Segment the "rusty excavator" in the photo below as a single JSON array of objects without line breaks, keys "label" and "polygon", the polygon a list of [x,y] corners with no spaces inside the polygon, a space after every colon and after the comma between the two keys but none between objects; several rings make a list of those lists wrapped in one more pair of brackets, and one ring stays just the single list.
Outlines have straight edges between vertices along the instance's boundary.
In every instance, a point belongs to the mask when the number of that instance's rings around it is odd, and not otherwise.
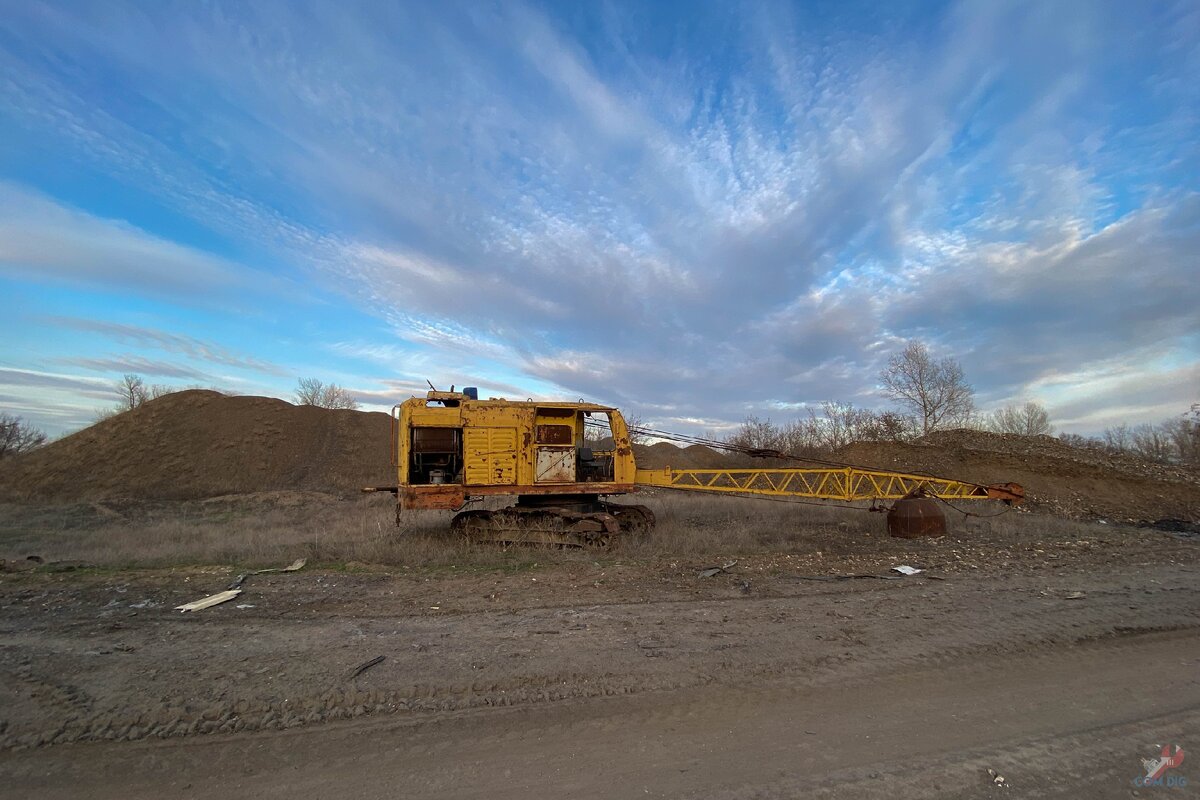
[{"label": "rusty excavator", "polygon": [[[649,486],[700,492],[833,501],[892,500],[888,527],[897,535],[926,535],[944,532],[944,520],[937,501],[991,499],[1011,505],[1021,502],[1025,494],[1017,483],[983,485],[932,476],[867,469],[828,461],[813,461],[770,450],[751,450],[695,437],[645,430],[648,436],[742,452],[750,456],[817,463],[818,467],[749,469],[642,469],[637,466],[628,426],[618,408],[584,402],[513,401],[502,398],[480,399],[474,387],[451,392],[434,390],[393,407],[391,433],[392,463],[397,469],[397,485],[363,489],[395,493],[397,525],[404,510],[435,509],[458,511],[450,526],[476,540],[509,543],[530,543],[603,548],[614,544],[621,535],[647,530],[655,524],[654,514],[646,506],[613,502],[609,499]],[[496,510],[466,507],[485,498],[516,496],[515,504]]]}]

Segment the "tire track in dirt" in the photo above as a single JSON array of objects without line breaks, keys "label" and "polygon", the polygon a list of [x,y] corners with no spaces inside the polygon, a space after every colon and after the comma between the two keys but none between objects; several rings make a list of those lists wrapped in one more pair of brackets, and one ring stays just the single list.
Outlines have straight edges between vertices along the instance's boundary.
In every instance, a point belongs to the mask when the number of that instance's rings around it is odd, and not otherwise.
[{"label": "tire track in dirt", "polygon": [[[1200,637],[1189,631],[1102,640],[1045,653],[986,656],[955,664],[900,671],[818,688],[756,685],[740,690],[712,686],[639,698],[568,702],[551,706],[453,714],[432,722],[373,719],[286,732],[128,744],[77,745],[39,750],[23,759],[0,757],[0,771],[9,786],[45,797],[69,796],[85,774],[95,797],[190,796],[189,788],[262,797],[333,796],[353,784],[358,797],[392,797],[402,787],[406,797],[602,797],[649,793],[659,796],[737,798],[883,796],[882,789],[920,788],[930,774],[945,782],[934,787],[945,796],[978,796],[999,790],[982,778],[982,766],[995,767],[1020,789],[1095,785],[1089,796],[1127,794],[1146,743],[1193,733],[1200,714],[1200,683],[1195,680]],[[1063,752],[1073,752],[1074,762],[1064,763]]]},{"label": "tire track in dirt", "polygon": [[[211,688],[193,683],[172,694],[120,693],[114,698],[67,711],[59,703],[42,703],[36,716],[12,720],[0,739],[7,748],[85,740],[160,738],[251,730],[285,729],[369,716],[425,718],[465,709],[549,705],[576,699],[638,695],[710,685],[737,686],[750,682],[815,687],[892,671],[941,665],[988,655],[1054,652],[1061,646],[1166,628],[1188,629],[1200,624],[1200,597],[1192,590],[1195,571],[1184,569],[1162,574],[1153,589],[1139,588],[1139,575],[1076,600],[1041,595],[1040,578],[909,584],[815,592],[784,597],[545,608],[520,612],[475,612],[450,618],[410,620],[399,639],[379,636],[397,625],[360,619],[353,629],[397,660],[393,673],[368,673],[358,685],[337,685],[340,672],[333,671],[324,681],[297,682],[284,696],[248,678]],[[438,655],[440,679],[403,684],[408,666],[419,662],[403,651],[414,631],[454,631],[461,642],[456,654]],[[306,623],[289,628],[288,639],[311,637],[313,649],[286,654],[289,660],[319,658],[323,643],[338,637],[338,625]],[[474,670],[473,653],[501,654],[528,646],[532,654],[483,674]],[[6,660],[22,645],[33,647],[37,637],[16,637],[0,654]],[[231,633],[224,624],[213,628],[219,642]],[[554,643],[529,645],[540,638]]]},{"label": "tire track in dirt", "polygon": [[[1144,773],[1139,759],[1154,754],[1156,742],[1192,742],[1200,731],[1200,706],[1159,715],[1150,715],[1132,722],[1092,726],[1071,735],[1039,736],[974,748],[918,762],[907,760],[885,762],[849,768],[816,779],[782,780],[766,785],[748,785],[721,795],[695,794],[713,800],[792,800],[798,796],[820,800],[893,800],[898,797],[953,798],[993,798],[1014,791],[1018,797],[1061,798],[1127,798],[1135,795],[1132,779]],[[990,770],[1004,779],[1003,786],[997,785]]]}]

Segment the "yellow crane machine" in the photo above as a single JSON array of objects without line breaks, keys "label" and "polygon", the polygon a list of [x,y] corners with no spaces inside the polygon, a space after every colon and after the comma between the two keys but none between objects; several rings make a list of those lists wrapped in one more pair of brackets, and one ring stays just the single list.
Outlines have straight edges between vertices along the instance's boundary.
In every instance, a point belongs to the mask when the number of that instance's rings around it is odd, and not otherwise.
[{"label": "yellow crane machine", "polygon": [[[931,476],[865,469],[848,465],[772,469],[638,469],[629,429],[618,408],[585,402],[515,401],[499,398],[479,400],[476,389],[433,391],[398,404],[392,411],[392,463],[397,469],[397,486],[367,488],[397,495],[397,522],[405,509],[437,509],[457,511],[451,527],[481,540],[607,547],[623,534],[652,528],[655,515],[645,506],[611,502],[609,498],[638,491],[638,487],[658,487],[702,492],[845,501],[902,499],[919,495],[946,500],[992,499],[1014,504],[1024,499],[1021,487],[1015,484],[982,485]],[[497,510],[465,508],[472,500],[516,496],[516,504]],[[776,451],[743,451],[758,456],[790,458]],[[601,440],[589,435],[589,429],[605,433]]]}]

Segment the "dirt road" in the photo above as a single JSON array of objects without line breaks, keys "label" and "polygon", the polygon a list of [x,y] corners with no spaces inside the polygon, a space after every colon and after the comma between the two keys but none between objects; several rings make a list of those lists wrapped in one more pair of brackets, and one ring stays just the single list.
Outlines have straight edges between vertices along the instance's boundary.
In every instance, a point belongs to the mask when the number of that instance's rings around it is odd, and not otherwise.
[{"label": "dirt road", "polygon": [[[998,570],[973,570],[890,580],[812,581],[783,569],[756,571],[753,560],[707,581],[678,565],[573,564],[532,572],[434,577],[307,572],[259,578],[242,602],[183,617],[166,609],[219,578],[202,573],[61,579],[26,576],[3,583],[5,738],[10,750],[0,756],[0,781],[17,796],[44,797],[284,797],[964,797],[1005,796],[986,771],[1002,774],[1014,797],[1128,797],[1157,744],[1200,744],[1200,596],[1195,545],[1147,532],[1141,562],[1080,557],[1046,563],[1042,554]],[[350,668],[379,654],[386,659],[354,679]]]},{"label": "dirt road", "polygon": [[985,770],[996,770],[1020,797],[1136,797],[1132,779],[1142,773],[1138,755],[1152,755],[1152,741],[1194,742],[1200,731],[1199,637],[1192,632],[1104,639],[1050,654],[971,659],[938,667],[900,670],[880,679],[859,679],[817,689],[709,687],[648,697],[582,701],[544,707],[470,712],[420,724],[384,719],[336,724],[292,732],[125,745],[77,746],[5,763],[6,785],[25,796],[118,798],[180,796],[427,798],[630,797],[1005,797]]}]

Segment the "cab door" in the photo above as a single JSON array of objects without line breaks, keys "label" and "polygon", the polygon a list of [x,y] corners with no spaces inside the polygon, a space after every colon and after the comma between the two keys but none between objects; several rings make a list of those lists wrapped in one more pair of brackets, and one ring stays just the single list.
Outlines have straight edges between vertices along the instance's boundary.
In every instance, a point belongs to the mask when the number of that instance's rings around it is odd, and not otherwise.
[{"label": "cab door", "polygon": [[536,450],[534,475],[535,483],[576,483],[577,454],[576,449],[577,415],[573,409],[553,409],[539,408],[536,416],[535,433],[535,446]]}]

